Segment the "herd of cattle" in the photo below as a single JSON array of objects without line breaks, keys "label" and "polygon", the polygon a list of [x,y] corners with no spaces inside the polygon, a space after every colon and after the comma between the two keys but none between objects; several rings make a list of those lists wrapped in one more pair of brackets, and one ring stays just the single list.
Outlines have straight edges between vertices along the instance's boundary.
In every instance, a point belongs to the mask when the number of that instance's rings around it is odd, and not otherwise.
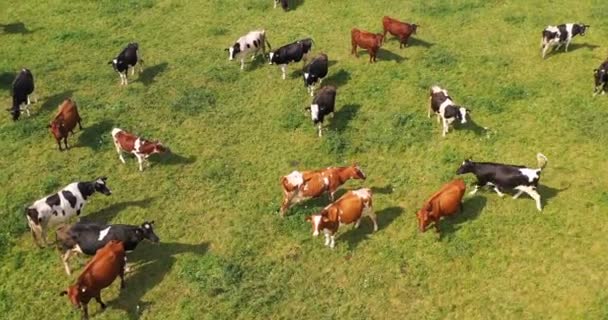
[{"label": "herd of cattle", "polygon": [[[62,225],[56,231],[56,241],[66,273],[70,275],[69,258],[76,253],[92,256],[75,283],[63,292],[77,308],[81,306],[84,318],[88,317],[87,303],[93,298],[104,308],[100,295],[100,291],[120,276],[122,289],[127,258],[125,252],[134,250],[144,238],[154,243],[160,241],[153,229],[154,221],[145,221],[139,225],[111,225],[95,222],[80,222],[70,225]],[[314,237],[324,232],[326,246],[335,247],[335,234],[341,225],[354,223],[356,229],[364,216],[370,217],[377,232],[378,226],[374,210],[372,189],[366,188],[348,191],[337,200],[333,197],[337,190],[350,179],[366,180],[366,175],[357,164],[344,167],[332,167],[309,171],[294,171],[280,178],[283,199],[279,212],[283,217],[291,206],[307,199],[320,197],[327,193],[331,203],[318,212],[305,219],[312,224]],[[95,193],[111,196],[106,177],[99,177],[92,181],[74,182],[57,192],[36,201],[25,209],[26,218],[35,242],[41,247],[47,245],[47,232],[50,227],[66,223],[74,216],[80,216],[85,205]],[[523,166],[465,160],[455,173],[459,175],[472,173],[477,179],[472,195],[480,188],[489,186],[501,197],[508,191],[515,191],[514,199],[525,193],[535,200],[537,209],[542,210],[540,195],[537,190],[542,170],[548,162],[547,157],[538,153],[536,169]],[[250,54],[254,60],[259,51],[271,63],[279,66],[285,80],[287,65],[306,60],[315,42],[310,38],[294,41],[266,54],[266,45],[270,46],[264,30],[256,30],[241,37],[228,49],[229,60],[240,59],[242,70],[245,65],[245,58]],[[330,85],[321,87],[314,93],[315,85],[328,75],[329,62],[327,54],[320,53],[301,69],[305,86],[313,99],[308,110],[321,137],[324,117],[334,113],[337,89]],[[466,188],[463,179],[456,179],[446,184],[424,202],[417,214],[419,231],[425,232],[431,224],[439,231],[438,221],[441,217],[455,214],[463,209],[462,201]],[[382,20],[383,33],[371,33],[354,28],[351,32],[352,54],[357,55],[357,47],[367,49],[371,63],[376,61],[378,51],[388,33],[397,37],[401,47],[406,46],[411,35],[415,34],[418,26],[385,16]],[[433,113],[442,124],[442,136],[446,135],[452,122],[466,123],[471,110],[454,103],[447,90],[438,86],[431,86],[429,97],[428,117]],[[110,133],[120,160],[125,163],[122,152],[133,153],[139,162],[139,170],[143,171],[145,160],[152,154],[169,152],[168,148],[158,141],[150,141],[115,127]],[[68,97],[60,107],[48,126],[61,151],[63,139],[65,150],[69,148],[67,139],[77,125],[82,130],[81,119],[76,102]],[[30,115],[31,96],[34,90],[34,79],[30,70],[24,69],[17,75],[12,88],[13,105],[10,110],[13,120],[18,120],[22,111]],[[549,47],[565,45],[565,51],[575,35],[584,35],[588,25],[580,24],[564,24],[546,28],[542,33],[541,51],[543,59]],[[129,43],[117,57],[109,62],[120,77],[120,85],[126,85],[129,69],[133,75],[137,64],[143,70],[138,43]],[[606,91],[608,84],[608,59],[595,72],[595,94]],[[287,11],[288,1],[274,0],[275,6],[279,3]]]}]

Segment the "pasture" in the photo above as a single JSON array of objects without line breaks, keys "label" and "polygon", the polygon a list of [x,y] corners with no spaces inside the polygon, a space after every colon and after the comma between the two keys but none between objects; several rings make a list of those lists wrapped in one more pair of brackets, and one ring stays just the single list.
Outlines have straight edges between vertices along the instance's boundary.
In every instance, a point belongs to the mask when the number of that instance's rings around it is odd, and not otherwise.
[{"label": "pasture", "polygon": [[[161,244],[142,243],[128,258],[133,265],[121,293],[116,282],[101,294],[110,307],[101,313],[93,301],[89,308],[93,319],[600,319],[608,317],[608,244],[607,135],[608,97],[592,97],[593,71],[608,55],[608,2],[596,0],[555,2],[475,0],[449,1],[339,0],[299,0],[296,8],[285,13],[270,0],[138,1],[53,1],[3,1],[0,12],[0,106],[10,107],[9,87],[17,70],[27,66],[34,74],[38,102],[32,106],[32,115],[13,122],[5,110],[0,120],[0,314],[7,319],[77,319],[81,317],[59,293],[74,281],[89,257],[72,259],[73,277],[66,276],[55,248],[38,249],[32,241],[23,212],[25,206],[71,182],[106,175],[112,196],[94,195],[83,212],[83,220],[134,224],[153,219]],[[339,193],[363,186],[372,188],[380,230],[373,235],[370,220],[363,220],[360,229],[341,228],[334,251],[323,246],[323,237],[313,238],[305,217],[328,204],[326,196],[294,206],[283,220],[277,214],[282,196],[278,178],[288,172],[348,164],[358,162],[369,178],[348,182]],[[464,158],[535,166],[537,151],[550,158],[539,184],[545,210],[538,212],[529,196],[514,200],[485,190],[465,199],[465,213],[441,222],[442,234],[418,232],[415,213],[429,195],[454,176]],[[338,86],[335,118],[327,120],[323,138],[319,138],[304,108],[311,102],[297,67],[290,66],[285,81],[278,66],[270,66],[260,56],[241,72],[237,61],[229,62],[224,49],[248,31],[264,27],[273,49],[307,35],[315,39],[314,53],[327,52],[331,64],[325,84]],[[350,55],[350,30],[354,27],[379,33],[384,14],[421,25],[404,50],[395,38],[389,36],[373,65],[364,51],[358,59]],[[109,135],[115,126],[167,144],[173,154],[151,157],[151,166],[139,173],[136,159],[130,155],[125,166],[119,160]],[[452,131],[443,139],[437,120],[427,118],[429,88],[436,83],[448,89],[455,101],[471,109],[474,123]],[[46,126],[62,101],[69,96],[77,101],[85,130],[70,137],[71,150],[60,153]],[[553,52],[540,59],[540,35],[545,25],[579,21],[592,25],[585,37],[575,37],[568,53]],[[128,87],[119,87],[119,77],[107,63],[130,41],[138,41],[146,63],[144,73],[130,77]],[[475,178],[468,174],[464,179],[470,187]]]}]

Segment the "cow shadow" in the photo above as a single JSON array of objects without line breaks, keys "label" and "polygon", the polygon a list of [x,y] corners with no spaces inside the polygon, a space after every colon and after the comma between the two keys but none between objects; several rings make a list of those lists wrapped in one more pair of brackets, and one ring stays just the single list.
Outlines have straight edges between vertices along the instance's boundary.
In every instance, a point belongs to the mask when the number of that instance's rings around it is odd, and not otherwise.
[{"label": "cow shadow", "polygon": [[469,118],[466,124],[457,124],[458,128],[460,129],[467,130],[472,132],[476,135],[482,135],[486,134],[488,130],[482,126],[476,123],[473,119]]},{"label": "cow shadow", "polygon": [[28,34],[34,32],[32,31],[27,29],[27,28],[24,23],[20,22],[15,22],[17,23],[4,24],[0,24],[0,29],[6,34]]},{"label": "cow shadow", "polygon": [[[153,197],[143,199],[130,201],[125,201],[113,204],[107,207],[92,213],[80,217],[80,221],[87,222],[109,223],[122,211],[128,208],[132,207],[147,208],[156,199]],[[109,183],[110,187],[111,187],[111,182]]]},{"label": "cow shadow", "polygon": [[16,72],[3,72],[1,73],[0,74],[0,87],[1,89],[11,91],[12,89],[12,84],[17,74]]},{"label": "cow shadow", "polygon": [[[600,47],[599,45],[595,45],[586,43],[571,43],[568,48],[568,52],[565,52],[564,48],[564,44],[559,50],[556,50],[556,45],[551,51],[551,55],[557,55],[566,53],[574,51],[582,48],[586,48],[592,50],[592,51]],[[548,51],[547,57],[549,56],[549,52]]]},{"label": "cow shadow", "polygon": [[420,39],[412,37],[408,39],[407,43],[407,47],[416,46],[420,46],[426,48],[430,48],[435,45],[434,44]]},{"label": "cow shadow", "polygon": [[357,104],[349,104],[344,106],[334,113],[334,117],[331,122],[330,128],[338,132],[343,132],[348,126],[351,120],[355,118],[361,107],[361,105]]},{"label": "cow shadow", "polygon": [[[441,240],[445,237],[449,238],[453,236],[463,223],[477,219],[483,209],[486,205],[487,201],[486,197],[480,196],[469,198],[464,200],[462,212],[459,212],[452,216],[442,218],[438,224],[440,232],[439,239]],[[430,229],[433,229],[432,225]],[[429,230],[433,232],[435,230]]]},{"label": "cow shadow", "polygon": [[332,85],[336,87],[339,87],[345,85],[351,78],[351,73],[343,69],[341,69],[337,72],[332,74],[328,77],[323,80],[323,83],[328,85]]},{"label": "cow shadow", "polygon": [[177,153],[169,152],[170,153],[163,154],[156,158],[155,162],[166,165],[182,165],[191,164],[195,162],[197,158],[194,156],[189,156],[185,157],[178,154]]},{"label": "cow shadow", "polygon": [[[336,241],[346,241],[350,250],[354,250],[362,241],[368,239],[373,236],[373,224],[370,218],[364,217],[361,221],[359,228],[355,229],[354,224],[342,227],[345,228],[349,228],[349,230],[337,236]],[[405,211],[402,207],[394,206],[396,207],[389,207],[377,212],[378,232],[389,226],[392,222]]]},{"label": "cow shadow", "polygon": [[304,0],[288,0],[288,5],[289,11],[295,10],[304,3]]},{"label": "cow shadow", "polygon": [[201,256],[207,253],[209,245],[208,241],[197,244],[188,244],[173,242],[162,242],[162,236],[160,236],[161,240],[160,244],[154,244],[146,242],[142,242],[134,252],[128,256],[128,261],[131,271],[126,274],[125,279],[125,288],[121,290],[118,296],[107,304],[113,308],[123,310],[126,312],[128,319],[138,319],[145,310],[156,304],[155,302],[145,301],[141,300],[147,293],[158,285],[173,268],[179,255],[184,254],[195,254]]},{"label": "cow shadow", "polygon": [[[571,185],[558,189],[550,187],[545,185],[539,184],[538,189],[538,193],[540,194],[541,198],[541,204],[543,208],[548,204],[549,200],[555,197],[560,193],[569,189]],[[523,193],[520,198],[524,197]]]},{"label": "cow shadow", "polygon": [[168,66],[168,62],[164,62],[150,67],[146,67],[143,71],[139,76],[138,80],[145,86],[148,86],[155,82],[155,79],[158,75],[166,70]]},{"label": "cow shadow", "polygon": [[383,195],[391,194],[394,192],[394,188],[392,184],[389,184],[383,187],[371,187],[372,193],[375,194],[385,194]]},{"label": "cow shadow", "polygon": [[400,63],[406,59],[407,58],[405,58],[385,49],[381,48],[379,48],[377,55],[377,60],[392,61],[390,60]]},{"label": "cow shadow", "polygon": [[68,98],[72,97],[75,90],[66,90],[66,91],[46,97],[44,103],[40,106],[40,111],[43,111],[47,109],[56,109],[59,105],[62,102],[67,98]]},{"label": "cow shadow", "polygon": [[86,122],[83,126],[83,132],[79,135],[77,145],[79,147],[85,146],[90,148],[96,151],[101,149],[103,145],[103,141],[106,136],[104,135],[110,136],[110,130],[114,127],[114,122],[111,120],[104,120],[87,127]]}]

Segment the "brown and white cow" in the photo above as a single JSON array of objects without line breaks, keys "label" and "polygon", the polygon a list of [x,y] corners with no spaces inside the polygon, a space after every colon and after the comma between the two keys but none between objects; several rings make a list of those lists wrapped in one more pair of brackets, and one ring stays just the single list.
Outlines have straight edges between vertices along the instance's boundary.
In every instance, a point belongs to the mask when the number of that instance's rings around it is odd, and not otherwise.
[{"label": "brown and white cow", "polygon": [[120,159],[124,163],[126,163],[121,152],[133,153],[139,161],[139,170],[143,172],[143,166],[144,162],[150,155],[158,153],[164,153],[170,150],[161,143],[157,141],[150,141],[118,128],[114,128],[111,132],[115,146]]},{"label": "brown and white cow", "polygon": [[60,296],[67,295],[75,308],[82,308],[84,319],[88,319],[88,303],[93,297],[98,302],[103,310],[106,306],[101,299],[101,290],[111,285],[116,278],[120,276],[121,282],[121,289],[125,287],[124,283],[125,251],[123,243],[119,241],[113,240],[105,245],[102,249],[98,250],[94,257],[88,263],[74,285],[69,286],[67,290],[61,292]]},{"label": "brown and white cow", "polygon": [[67,140],[69,133],[74,134],[73,130],[76,126],[77,123],[80,130],[82,130],[81,121],[82,120],[79,114],[77,104],[72,99],[68,98],[59,106],[57,113],[49,125],[50,131],[55,138],[61,152],[62,151],[61,142],[63,139],[66,151],[69,148]]},{"label": "brown and white cow", "polygon": [[341,225],[355,223],[355,228],[359,227],[362,216],[369,216],[373,222],[374,228],[374,232],[378,230],[377,219],[375,213],[373,212],[372,193],[371,189],[365,188],[349,191],[335,202],[327,206],[318,214],[309,216],[305,219],[312,224],[313,230],[313,236],[317,237],[322,230],[325,236],[325,245],[334,248],[335,244],[335,235]]},{"label": "brown and white cow", "polygon": [[383,35],[385,39],[387,32],[394,36],[398,37],[400,42],[400,48],[407,46],[407,42],[409,38],[412,34],[416,34],[417,28],[417,24],[411,24],[400,21],[387,16],[384,16],[382,21],[383,25]]},{"label": "brown and white cow", "polygon": [[357,46],[367,50],[370,56],[370,63],[376,62],[376,56],[379,49],[382,46],[384,37],[382,34],[378,33],[376,34],[354,28],[351,31],[352,54],[358,57]]},{"label": "brown and white cow", "polygon": [[456,179],[444,185],[440,190],[435,193],[427,200],[425,202],[417,214],[419,228],[420,232],[425,232],[430,223],[433,222],[437,232],[439,232],[438,222],[442,216],[450,216],[462,210],[462,199],[466,189],[466,185],[462,179]]},{"label": "brown and white cow", "polygon": [[357,164],[345,167],[332,167],[311,171],[294,171],[288,175],[281,177],[280,181],[284,196],[280,211],[281,216],[284,216],[286,211],[291,205],[307,199],[320,197],[327,191],[332,202],[334,199],[334,194],[340,186],[350,179],[361,179],[365,180],[366,176]]}]

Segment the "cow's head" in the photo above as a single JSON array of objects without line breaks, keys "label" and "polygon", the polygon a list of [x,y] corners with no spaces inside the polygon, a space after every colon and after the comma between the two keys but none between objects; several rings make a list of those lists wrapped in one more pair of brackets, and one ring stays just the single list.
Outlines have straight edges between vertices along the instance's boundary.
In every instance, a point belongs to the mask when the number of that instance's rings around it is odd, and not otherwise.
[{"label": "cow's head", "polygon": [[430,217],[429,219],[430,214],[432,211],[432,204],[429,202],[424,205],[417,213],[418,224],[420,232],[425,232],[427,228],[430,223]]},{"label": "cow's head", "polygon": [[416,34],[417,33],[417,29],[418,25],[416,24],[411,24],[412,32],[412,34]]},{"label": "cow's head", "polygon": [[381,46],[383,45],[384,37],[385,36],[381,33],[377,33],[376,36],[376,40],[378,41],[378,45]]},{"label": "cow's head", "polygon": [[319,116],[319,111],[320,109],[318,104],[311,104],[310,107],[306,107],[305,110],[311,113],[311,119],[315,125],[316,124],[319,123],[321,120]]},{"label": "cow's head", "polygon": [[323,229],[323,225],[328,222],[329,222],[329,220],[327,216],[322,214],[315,214],[313,215],[307,216],[305,219],[306,221],[311,223],[312,224],[313,236],[317,237],[318,236],[320,231]]},{"label": "cow's head", "polygon": [[579,25],[578,23],[579,30],[579,34],[582,36],[584,36],[586,32],[586,29],[590,27],[590,25],[585,25],[587,24],[580,23]]},{"label": "cow's head", "polygon": [[147,239],[154,243],[158,243],[159,239],[157,235],[155,234],[153,229],[154,221],[145,221],[140,227],[139,231],[142,232],[143,239]]},{"label": "cow's head", "polygon": [[94,182],[94,190],[108,196],[112,194],[111,190],[106,186],[107,177],[103,176],[104,177],[98,177]]},{"label": "cow's head", "polygon": [[19,106],[12,106],[14,107],[9,110],[7,110],[11,113],[13,121],[17,121],[19,118],[21,113],[20,108]]},{"label": "cow's head", "polygon": [[467,122],[467,118],[471,112],[470,110],[464,107],[458,107],[458,112],[456,116],[456,118],[461,122],[459,123],[464,124]]},{"label": "cow's head", "polygon": [[607,70],[603,68],[601,69],[594,69],[595,86],[598,87],[599,87],[605,84],[607,77],[608,79],[608,70]]},{"label": "cow's head", "polygon": [[115,71],[119,71],[117,69],[118,62],[119,63],[118,59],[114,59],[110,61],[109,60],[108,64],[112,65],[112,66]]},{"label": "cow's head", "polygon": [[154,148],[152,152],[153,153],[158,153],[160,154],[165,153],[169,153],[170,151],[170,149],[157,140],[156,142],[152,143],[154,144]]},{"label": "cow's head", "polygon": [[278,51],[276,52],[270,52],[268,57],[269,63],[270,65],[275,64],[279,57],[279,53]]},{"label": "cow's head", "polygon": [[241,52],[240,44],[237,41],[233,46],[225,49],[225,51],[228,51],[229,53],[229,59],[230,61],[234,60],[235,56],[239,53]]},{"label": "cow's head", "polygon": [[68,297],[70,301],[75,308],[80,308],[81,306],[81,295],[82,293],[86,293],[86,287],[76,284],[68,287],[68,289],[61,292],[60,291],[60,296],[68,295]]},{"label": "cow's head", "polygon": [[365,174],[361,169],[357,163],[354,163],[351,167],[353,171],[353,173],[352,178],[356,179],[360,179],[364,180],[366,179],[366,175]]},{"label": "cow's head", "polygon": [[59,119],[54,120],[47,126],[50,130],[54,137],[58,140],[65,136],[66,132],[64,123],[63,119],[59,118]]},{"label": "cow's head", "polygon": [[467,159],[465,160],[464,160],[460,167],[458,169],[456,173],[459,174],[464,174],[469,173],[474,171],[475,164],[471,159]]}]

